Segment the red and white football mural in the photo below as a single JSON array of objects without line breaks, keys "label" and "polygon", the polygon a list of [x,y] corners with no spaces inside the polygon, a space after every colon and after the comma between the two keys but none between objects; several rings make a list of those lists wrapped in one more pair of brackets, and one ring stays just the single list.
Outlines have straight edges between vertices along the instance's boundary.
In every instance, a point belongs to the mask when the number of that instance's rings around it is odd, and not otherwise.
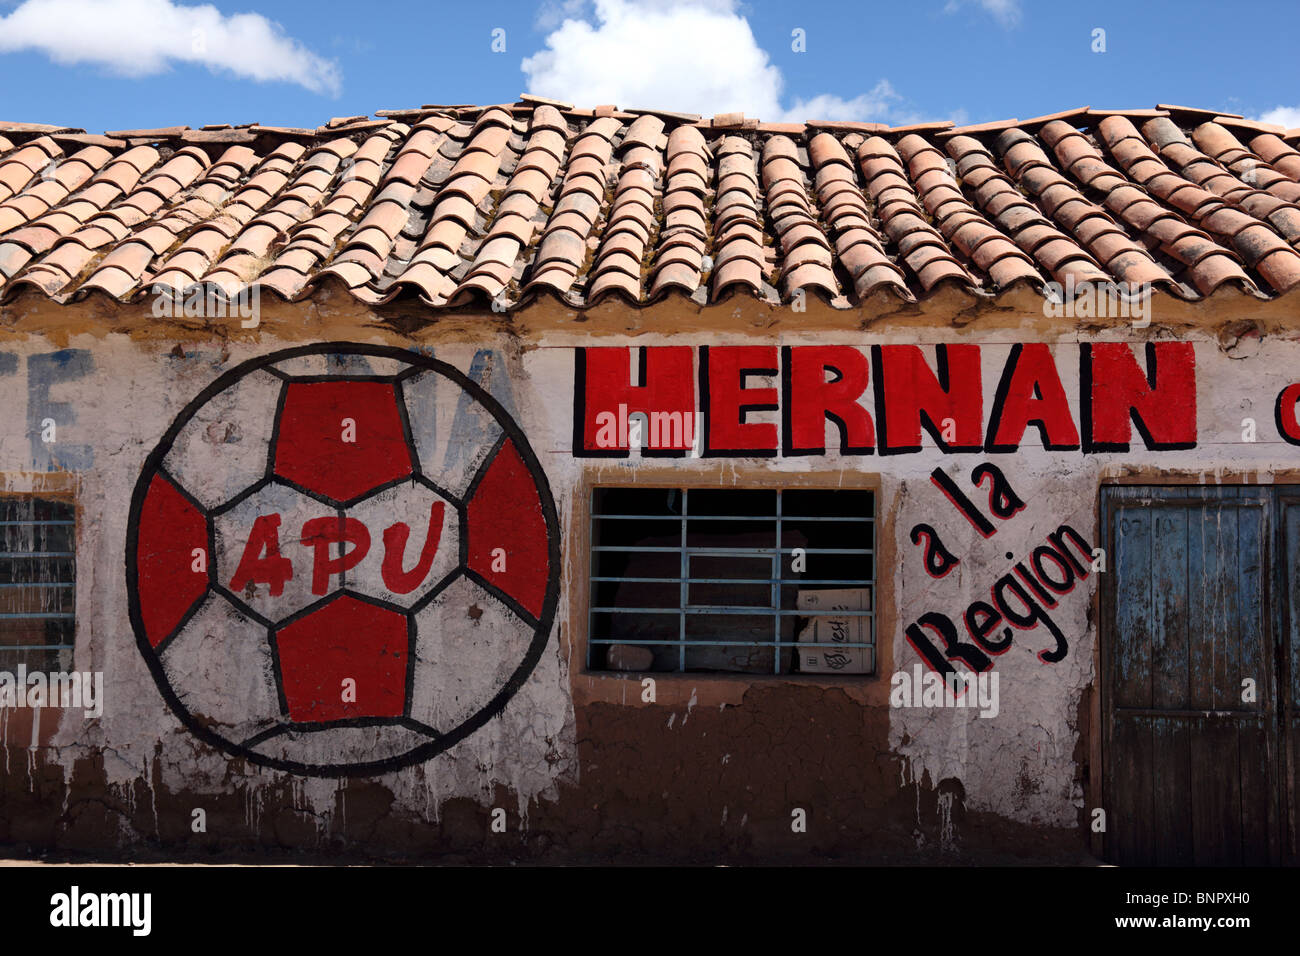
[{"label": "red and white football mural", "polygon": [[167,703],[193,732],[218,748],[261,764],[312,776],[369,774],[428,760],[495,717],[528,677],[547,643],[558,597],[558,538],[555,508],[546,478],[519,427],[490,395],[451,366],[401,349],[338,343],[282,351],[243,364],[221,377],[184,409],[147,460],[132,499],[126,558],[131,617],[141,650]]}]

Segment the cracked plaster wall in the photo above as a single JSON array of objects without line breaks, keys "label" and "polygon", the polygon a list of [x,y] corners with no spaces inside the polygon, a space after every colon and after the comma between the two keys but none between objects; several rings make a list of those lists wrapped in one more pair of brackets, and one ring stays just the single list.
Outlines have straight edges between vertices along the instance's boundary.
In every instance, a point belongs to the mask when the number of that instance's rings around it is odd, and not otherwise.
[{"label": "cracked plaster wall", "polygon": [[[31,358],[56,350],[38,335],[8,340],[2,350],[18,360],[0,375],[0,465],[8,492],[33,490],[50,469],[33,440],[30,423],[45,416],[30,401],[54,402],[61,429],[53,452],[73,455],[78,508],[77,670],[104,671],[108,701],[101,719],[87,723],[76,710],[26,723],[12,712],[0,713],[8,774],[35,772],[36,751],[69,782],[97,753],[107,784],[133,805],[158,789],[194,795],[241,793],[251,829],[273,803],[302,809],[321,828],[347,829],[339,795],[350,783],[301,778],[231,760],[192,738],[164,704],[141,657],[128,620],[123,564],[128,501],[145,457],[176,414],[217,375],[245,359],[291,344],[268,339],[259,346],[191,343],[180,357],[164,345],[136,343],[122,336],[72,336],[58,345],[89,352],[91,367],[82,375],[33,390]],[[1194,450],[1095,455],[1041,450],[1032,427],[1016,455],[942,455],[930,447],[920,454],[842,458],[835,456],[725,462],[722,477],[855,470],[880,474],[880,582],[893,607],[881,607],[882,660],[909,671],[920,659],[904,638],[904,628],[928,609],[956,616],[1010,567],[1006,551],[1019,560],[1064,522],[1096,544],[1098,483],[1129,468],[1185,472],[1209,483],[1245,473],[1264,483],[1296,464],[1296,448],[1277,440],[1272,404],[1281,389],[1300,377],[1300,344],[1276,338],[1227,354],[1213,336],[1195,334],[1200,441]],[[958,780],[967,811],[991,813],[1018,823],[1062,828],[1075,826],[1086,800],[1078,762],[1080,700],[1095,680],[1094,574],[1050,612],[1071,643],[1064,661],[1045,665],[1036,655],[1052,643],[1041,627],[1016,633],[1011,650],[999,657],[1000,717],[982,720],[973,710],[890,710],[887,745],[903,767],[899,788]],[[486,805],[508,793],[525,828],[532,808],[583,785],[573,687],[581,667],[570,641],[553,639],[525,687],[489,725],[428,764],[377,776],[372,782],[391,795],[392,812],[433,821],[455,797]],[[479,349],[498,349],[487,385],[516,415],[549,477],[565,542],[583,464],[570,457],[573,360],[569,340],[524,347],[502,335],[469,345],[437,346],[435,356],[469,372]],[[983,459],[997,462],[1027,507],[984,540],[928,480],[931,469],[942,465],[961,483]],[[836,345],[971,341],[984,344],[985,417],[1014,332],[963,336],[931,329],[891,335],[834,334]],[[920,520],[932,524],[962,563],[942,580],[926,576],[907,533]],[[1078,348],[1073,340],[1056,343],[1057,366],[1078,422]],[[569,615],[569,556],[566,552],[556,635]],[[601,344],[682,344],[681,340],[645,335]],[[602,476],[635,476],[639,462],[603,465]],[[784,335],[780,344],[824,344],[827,336]],[[1242,443],[1242,418],[1258,422],[1259,442]],[[717,463],[686,461],[683,473]],[[89,460],[76,460],[76,446],[89,448]],[[750,742],[736,740],[727,751],[744,750]]]}]

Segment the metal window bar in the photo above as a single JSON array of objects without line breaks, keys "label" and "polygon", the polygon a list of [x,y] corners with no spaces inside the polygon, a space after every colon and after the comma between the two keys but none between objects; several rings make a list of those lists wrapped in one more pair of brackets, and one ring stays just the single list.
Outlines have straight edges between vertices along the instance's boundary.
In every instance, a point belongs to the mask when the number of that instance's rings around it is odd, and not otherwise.
[{"label": "metal window bar", "polygon": [[34,495],[0,496],[0,671],[14,671],[18,665],[70,667],[75,630],[75,515],[73,502]]},{"label": "metal window bar", "polygon": [[682,495],[681,526],[681,578],[679,607],[681,610],[679,628],[679,671],[684,672],[686,668],[686,616],[685,609],[689,599],[689,559],[687,522],[689,511],[689,491],[683,488]]},{"label": "metal window bar", "polygon": [[[687,649],[694,647],[773,647],[773,673],[782,674],[782,650],[810,646],[796,638],[784,639],[781,632],[783,618],[829,617],[829,613],[781,607],[783,587],[821,586],[842,589],[867,588],[875,601],[875,568],[869,577],[816,578],[786,577],[782,572],[782,559],[797,549],[781,546],[786,522],[808,523],[827,522],[870,525],[871,536],[869,548],[801,548],[805,555],[875,556],[875,496],[868,492],[872,516],[786,515],[782,490],[776,490],[773,514],[719,515],[689,513],[690,489],[664,489],[681,494],[682,507],[680,515],[647,515],[600,512],[597,495],[604,489],[593,489],[591,503],[591,552],[589,568],[590,591],[587,664],[592,665],[592,647],[617,645],[678,647],[678,671],[685,672]],[[771,547],[692,546],[689,542],[690,519],[702,522],[741,521],[773,521],[775,538]],[[690,615],[772,617],[772,640],[709,640],[687,637],[687,623]],[[679,546],[598,545],[597,522],[608,521],[675,522],[680,530]],[[595,615],[677,615],[678,623],[677,639],[596,637]],[[596,583],[679,584],[677,606],[613,606],[596,603]],[[647,553],[680,554],[678,577],[661,577],[600,574],[600,554],[638,554]],[[768,577],[723,578],[691,575],[691,559],[698,556],[770,559]],[[723,585],[767,585],[770,589],[768,604],[691,604],[690,587],[696,584]],[[871,623],[867,641],[835,643],[839,648],[862,648],[868,651],[867,674],[875,672],[875,628]],[[874,619],[874,610],[835,610],[832,616]]]},{"label": "metal window bar", "polygon": [[777,579],[771,586],[771,606],[777,610],[773,620],[774,640],[776,644],[774,651],[774,674],[780,674],[781,670],[781,586],[779,579],[782,575],[781,554],[779,553],[782,543],[782,496],[778,490],[776,497],[776,510],[775,543],[778,553],[772,555],[772,578]]}]

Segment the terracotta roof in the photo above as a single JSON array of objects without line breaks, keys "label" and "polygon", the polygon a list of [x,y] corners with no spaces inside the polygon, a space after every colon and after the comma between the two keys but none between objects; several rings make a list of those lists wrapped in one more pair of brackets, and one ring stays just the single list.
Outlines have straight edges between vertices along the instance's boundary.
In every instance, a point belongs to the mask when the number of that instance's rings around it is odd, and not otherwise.
[{"label": "terracotta roof", "polygon": [[179,290],[204,281],[233,294],[254,283],[289,300],[305,298],[323,284],[338,284],[368,306],[407,297],[437,309],[496,302],[512,308],[544,294],[581,308],[613,296],[634,304],[682,294],[704,304],[738,293],[789,302],[801,289],[847,309],[878,293],[912,302],[949,283],[978,295],[1053,281],[1150,283],[1191,301],[1229,285],[1268,299],[1300,285],[1300,132],[1177,105],[1149,110],[1075,110],[1049,116],[955,128],[944,122],[894,128],[868,123],[765,124],[736,113],[713,117],[602,106],[587,110],[528,96],[517,104],[380,111],[378,118],[340,117],[315,130],[250,125],[115,131],[100,136],[65,127],[0,122],[0,302],[33,291],[65,304],[95,294],[130,302],[161,286]]}]

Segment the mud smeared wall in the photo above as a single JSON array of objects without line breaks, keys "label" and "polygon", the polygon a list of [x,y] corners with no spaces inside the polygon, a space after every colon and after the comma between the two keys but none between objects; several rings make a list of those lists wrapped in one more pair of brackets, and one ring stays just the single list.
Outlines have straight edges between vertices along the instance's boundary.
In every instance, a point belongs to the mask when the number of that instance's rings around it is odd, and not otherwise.
[{"label": "mud smeared wall", "polygon": [[[624,336],[613,313],[591,316],[600,345],[845,345],[967,343],[980,345],[985,424],[993,411],[995,387],[1014,343],[1049,342],[1074,423],[1080,423],[1079,340],[1141,343],[1161,337],[1195,344],[1197,433],[1195,448],[1148,451],[1135,431],[1130,452],[1047,450],[1032,426],[1016,450],[944,453],[928,438],[915,454],[838,455],[833,444],[825,455],[607,461],[572,456],[575,352],[593,341],[570,328],[509,335],[485,316],[417,342],[324,319],[292,332],[270,322],[259,341],[228,341],[194,330],[164,334],[12,331],[0,342],[0,464],[7,491],[72,493],[77,505],[77,671],[104,672],[104,714],[88,722],[80,710],[1,708],[4,756],[0,842],[68,850],[163,848],[168,852],[304,849],[351,854],[449,854],[461,858],[604,858],[623,853],[669,858],[867,858],[902,860],[966,849],[1073,860],[1086,843],[1081,821],[1095,796],[1095,742],[1087,735],[1095,683],[1097,571],[1078,575],[1067,593],[1047,592],[1053,607],[1014,571],[1067,524],[1085,543],[1098,545],[1098,486],[1108,480],[1271,481],[1294,473],[1296,449],[1278,435],[1273,406],[1300,366],[1300,345],[1267,331],[1263,340],[1200,330],[1067,335],[1027,320],[959,329],[901,323],[887,331],[762,332],[760,318],[702,334]],[[231,756],[192,735],[163,699],[135,640],[128,605],[125,558],[132,491],[150,452],[185,404],[238,363],[302,342],[302,336],[415,347],[462,371],[499,402],[531,442],[554,497],[560,532],[560,583],[552,633],[535,667],[501,713],[445,752],[403,769],[342,779],[304,777]],[[657,675],[657,700],[646,703],[637,677],[585,673],[585,497],[593,483],[650,480],[721,485],[755,482],[876,488],[878,496],[878,673],[872,678]],[[952,620],[961,641],[971,643],[964,617],[974,601],[998,606],[992,589],[1009,573],[1052,621],[1010,627],[1011,640],[989,660],[999,677],[999,713],[991,719],[964,708],[890,707],[891,678],[929,660],[907,630],[932,612]],[[1021,506],[998,518],[976,468],[992,462]],[[934,478],[936,468],[966,494],[996,530],[983,534]],[[941,577],[926,569],[926,535],[912,536],[927,524],[956,562]],[[39,437],[47,417],[59,426],[54,443]],[[791,829],[794,810],[806,811],[806,832]],[[505,810],[505,833],[494,832],[494,808]],[[1246,418],[1256,421],[1257,441],[1243,440]],[[206,830],[194,832],[194,810],[205,810]]]}]

